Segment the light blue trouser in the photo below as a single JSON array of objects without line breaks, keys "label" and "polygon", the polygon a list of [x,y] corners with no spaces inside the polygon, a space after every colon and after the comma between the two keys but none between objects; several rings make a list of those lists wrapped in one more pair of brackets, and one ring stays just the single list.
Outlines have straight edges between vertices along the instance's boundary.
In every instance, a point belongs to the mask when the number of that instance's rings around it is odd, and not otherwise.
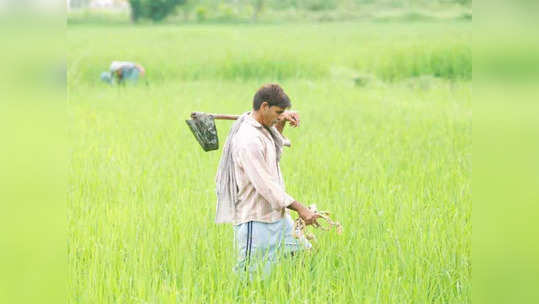
[{"label": "light blue trouser", "polygon": [[264,275],[268,275],[271,271],[271,266],[282,256],[290,255],[291,253],[311,248],[313,246],[304,237],[297,239],[292,236],[293,228],[293,221],[288,213],[281,219],[272,223],[268,223],[253,221],[240,224],[234,226],[234,232],[235,244],[237,252],[237,263],[234,270],[239,273],[245,271],[252,272],[259,267],[263,268]]}]

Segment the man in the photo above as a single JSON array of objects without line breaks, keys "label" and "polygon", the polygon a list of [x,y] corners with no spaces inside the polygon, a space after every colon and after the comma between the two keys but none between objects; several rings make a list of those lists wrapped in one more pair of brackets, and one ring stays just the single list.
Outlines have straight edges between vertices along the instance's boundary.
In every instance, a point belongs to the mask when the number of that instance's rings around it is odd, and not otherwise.
[{"label": "man", "polygon": [[[296,239],[292,236],[293,230],[293,223],[288,209],[295,210],[307,225],[317,224],[316,220],[319,216],[286,193],[279,163],[283,146],[290,146],[290,142],[281,134],[287,122],[294,128],[300,125],[299,115],[295,112],[285,110],[291,107],[289,98],[278,84],[266,84],[257,91],[253,99],[253,110],[242,115],[232,127],[224,147],[216,179],[218,200],[216,222],[220,223],[231,222],[234,226],[234,237],[238,256],[235,271],[242,269],[252,271],[262,261],[266,273],[281,254],[292,255],[297,251],[311,248],[311,244],[304,238]],[[248,263],[254,261],[258,263]]]},{"label": "man", "polygon": [[119,61],[113,61],[110,66],[108,72],[101,72],[101,80],[110,84],[116,83],[123,84],[127,82],[133,83],[137,82],[139,77],[145,76],[145,70],[140,64],[131,62]]}]

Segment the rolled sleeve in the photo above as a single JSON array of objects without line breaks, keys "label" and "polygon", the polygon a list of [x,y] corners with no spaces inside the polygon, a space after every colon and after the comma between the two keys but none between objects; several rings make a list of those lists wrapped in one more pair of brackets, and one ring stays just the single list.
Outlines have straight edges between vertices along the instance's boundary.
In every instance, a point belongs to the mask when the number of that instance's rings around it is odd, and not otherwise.
[{"label": "rolled sleeve", "polygon": [[275,131],[274,133],[278,135],[276,136],[279,136],[283,144],[283,146],[290,147],[291,147],[291,141],[281,133],[274,127],[271,127],[275,129]]},{"label": "rolled sleeve", "polygon": [[294,202],[294,199],[284,191],[283,187],[280,186],[279,182],[272,177],[271,171],[265,159],[262,145],[255,141],[245,143],[238,151],[238,159],[247,177],[257,192],[259,194],[269,203],[274,210],[280,210],[287,207]]}]

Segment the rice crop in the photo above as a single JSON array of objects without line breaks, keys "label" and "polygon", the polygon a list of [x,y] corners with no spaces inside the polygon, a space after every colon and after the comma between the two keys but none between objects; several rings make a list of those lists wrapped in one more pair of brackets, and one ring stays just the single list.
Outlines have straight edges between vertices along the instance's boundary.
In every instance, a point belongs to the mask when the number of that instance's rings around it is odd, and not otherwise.
[{"label": "rice crop", "polygon": [[[68,303],[471,303],[471,52],[471,23],[398,23],[350,23],[263,25],[118,26],[109,28],[87,25],[70,26],[67,31],[69,136],[71,144],[68,201],[68,264],[69,268]],[[220,151],[203,152],[184,122],[192,110],[236,114],[249,110],[256,88],[268,80],[281,83],[302,119],[301,128],[284,130],[293,145],[285,150],[281,163],[287,191],[300,202],[330,211],[343,226],[343,233],[313,231],[318,239],[313,252],[278,263],[268,278],[244,282],[232,271],[235,261],[232,226],[214,224],[215,203],[214,180]],[[136,86],[111,87],[99,81],[99,74],[113,60],[137,60],[147,69],[147,77]],[[359,73],[371,74],[374,81],[359,87],[353,79]],[[231,122],[216,122],[222,145]],[[427,85],[414,85],[420,76],[426,76]],[[335,69],[350,72],[334,74]]]}]

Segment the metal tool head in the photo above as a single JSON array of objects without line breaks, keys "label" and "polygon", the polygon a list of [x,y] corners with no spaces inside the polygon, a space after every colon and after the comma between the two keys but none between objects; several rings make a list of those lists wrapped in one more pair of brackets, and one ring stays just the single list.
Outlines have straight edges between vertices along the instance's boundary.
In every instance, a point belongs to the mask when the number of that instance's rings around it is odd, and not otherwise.
[{"label": "metal tool head", "polygon": [[186,120],[186,122],[195,137],[206,153],[208,151],[217,150],[219,146],[217,130],[213,116],[209,114],[198,112],[193,112],[191,115],[192,120]]}]

